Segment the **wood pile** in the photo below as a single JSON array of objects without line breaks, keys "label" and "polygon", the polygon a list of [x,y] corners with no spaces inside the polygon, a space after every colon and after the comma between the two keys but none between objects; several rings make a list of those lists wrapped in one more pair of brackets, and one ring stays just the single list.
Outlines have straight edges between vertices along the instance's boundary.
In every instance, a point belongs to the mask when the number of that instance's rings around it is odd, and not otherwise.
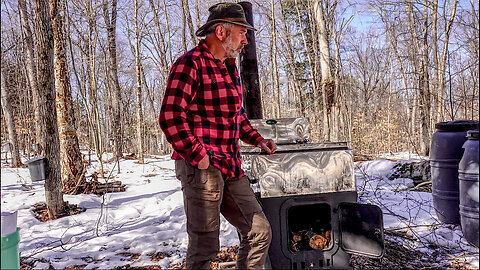
[{"label": "wood pile", "polygon": [[317,233],[310,230],[303,230],[298,232],[292,232],[291,242],[290,246],[291,250],[295,251],[299,251],[315,249],[327,249],[331,247],[332,241],[331,234],[331,230],[328,230],[324,233]]},{"label": "wood pile", "polygon": [[88,181],[84,186],[84,191],[83,193],[87,194],[94,193],[92,194],[102,195],[106,193],[120,192],[124,192],[126,190],[124,185],[121,181],[117,181],[102,183],[98,181]]}]

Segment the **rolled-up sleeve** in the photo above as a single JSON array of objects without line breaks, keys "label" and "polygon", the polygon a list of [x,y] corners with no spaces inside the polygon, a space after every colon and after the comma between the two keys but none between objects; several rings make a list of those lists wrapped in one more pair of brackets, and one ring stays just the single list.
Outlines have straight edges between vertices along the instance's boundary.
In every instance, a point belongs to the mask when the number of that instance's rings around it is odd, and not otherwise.
[{"label": "rolled-up sleeve", "polygon": [[188,108],[195,96],[198,85],[197,70],[195,62],[190,58],[180,58],[172,67],[163,100],[159,117],[159,123],[162,130],[166,136],[167,141],[171,144],[173,148],[179,155],[193,166],[197,164],[203,157],[207,155],[207,151],[197,138],[192,132],[187,121],[187,116]]}]

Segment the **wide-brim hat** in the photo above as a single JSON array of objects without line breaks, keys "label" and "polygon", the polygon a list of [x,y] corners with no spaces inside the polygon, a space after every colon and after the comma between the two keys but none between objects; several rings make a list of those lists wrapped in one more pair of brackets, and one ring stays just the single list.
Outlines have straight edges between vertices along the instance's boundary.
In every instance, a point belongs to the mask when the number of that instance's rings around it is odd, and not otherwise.
[{"label": "wide-brim hat", "polygon": [[251,30],[256,31],[256,29],[246,21],[245,14],[243,9],[241,5],[234,3],[219,3],[210,7],[209,10],[210,13],[206,23],[199,28],[196,32],[196,36],[205,36],[205,31],[212,25],[217,23],[224,22],[231,23],[239,25],[244,26]]}]

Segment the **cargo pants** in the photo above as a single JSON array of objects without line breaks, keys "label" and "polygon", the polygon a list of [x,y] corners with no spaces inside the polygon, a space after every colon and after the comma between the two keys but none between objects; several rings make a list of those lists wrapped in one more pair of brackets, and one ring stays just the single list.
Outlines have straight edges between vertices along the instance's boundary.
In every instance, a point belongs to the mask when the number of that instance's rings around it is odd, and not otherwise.
[{"label": "cargo pants", "polygon": [[219,239],[220,219],[220,213],[237,229],[241,237],[236,265],[236,269],[263,269],[272,235],[270,225],[263,212],[251,188],[247,177],[236,179],[222,174],[220,170],[211,165],[205,170],[201,170],[182,159],[175,161],[176,176],[181,182],[183,194],[185,211],[187,219],[187,231],[189,239],[186,261],[186,269],[210,269],[210,261],[214,259],[220,247]]}]

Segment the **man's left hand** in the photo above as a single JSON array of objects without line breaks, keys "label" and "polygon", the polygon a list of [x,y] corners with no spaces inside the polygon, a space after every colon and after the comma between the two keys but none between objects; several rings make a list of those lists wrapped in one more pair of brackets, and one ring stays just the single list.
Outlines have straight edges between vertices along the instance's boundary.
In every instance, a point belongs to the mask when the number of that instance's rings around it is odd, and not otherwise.
[{"label": "man's left hand", "polygon": [[277,146],[273,140],[271,139],[263,139],[263,140],[259,142],[257,146],[262,149],[266,151],[268,154],[272,154],[276,151],[277,147]]}]

